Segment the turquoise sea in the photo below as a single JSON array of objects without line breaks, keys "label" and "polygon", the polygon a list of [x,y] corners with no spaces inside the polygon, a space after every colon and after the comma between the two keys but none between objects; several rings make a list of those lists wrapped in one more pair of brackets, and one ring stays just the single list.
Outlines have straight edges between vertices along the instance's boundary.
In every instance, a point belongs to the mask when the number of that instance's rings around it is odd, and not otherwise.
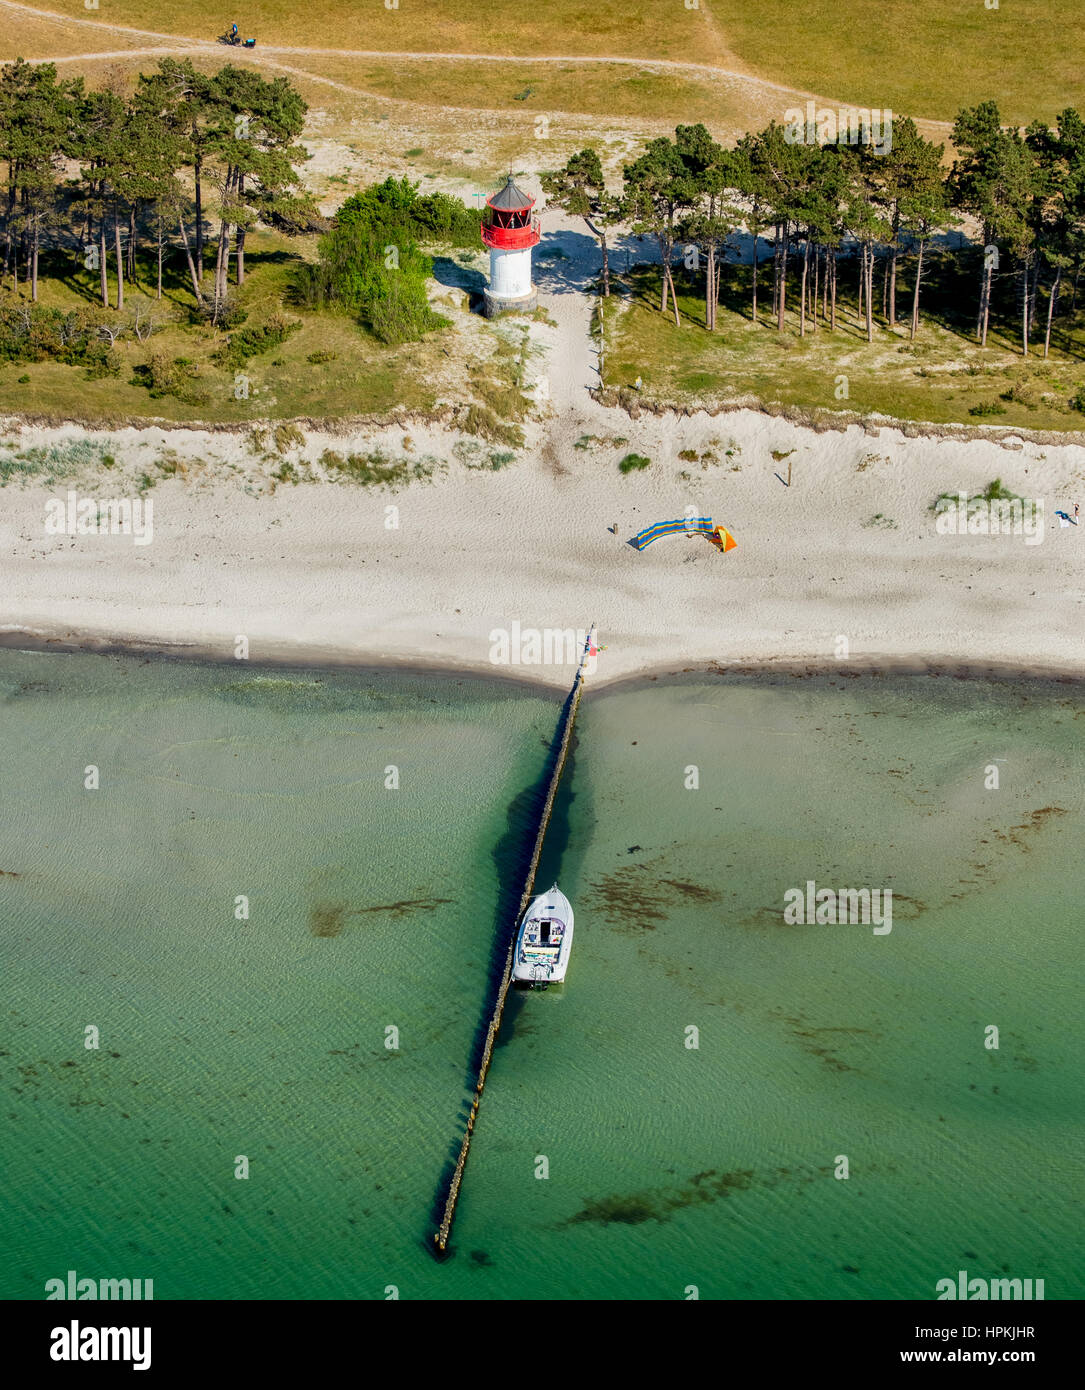
[{"label": "turquoise sea", "polygon": [[[1077,686],[872,677],[684,677],[588,691],[539,877],[558,881],[576,906],[576,943],[566,986],[512,998],[491,1070],[447,1260],[432,1255],[435,1204],[462,1131],[501,914],[515,885],[561,701],[523,686],[432,674],[252,669],[117,657],[0,651],[0,939],[3,981],[0,1296],[41,1299],[50,1277],[153,1278],[155,1298],[613,1298],[930,1299],[945,1276],[1044,1278],[1047,1299],[1082,1297],[1082,850],[1085,845],[1085,709]],[[868,924],[785,924],[784,893],[816,886],[893,890],[892,932],[877,936]]]}]

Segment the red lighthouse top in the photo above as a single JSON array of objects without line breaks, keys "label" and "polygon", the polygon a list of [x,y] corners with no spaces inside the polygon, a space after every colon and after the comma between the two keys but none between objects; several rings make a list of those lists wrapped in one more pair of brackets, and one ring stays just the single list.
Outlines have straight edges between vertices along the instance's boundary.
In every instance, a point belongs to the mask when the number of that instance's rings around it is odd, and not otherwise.
[{"label": "red lighthouse top", "polygon": [[538,216],[530,212],[536,200],[518,188],[510,172],[504,187],[487,199],[487,210],[481,230],[483,243],[492,248],[508,250],[527,249],[537,244],[541,236]]}]

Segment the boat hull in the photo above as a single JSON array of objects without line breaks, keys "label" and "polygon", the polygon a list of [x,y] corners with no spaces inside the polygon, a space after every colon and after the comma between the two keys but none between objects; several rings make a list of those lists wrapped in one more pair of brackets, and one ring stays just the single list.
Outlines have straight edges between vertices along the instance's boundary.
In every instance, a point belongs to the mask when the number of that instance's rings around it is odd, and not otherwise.
[{"label": "boat hull", "polygon": [[518,929],[514,955],[512,980],[522,983],[541,986],[559,983],[565,979],[571,951],[574,921],[571,904],[555,885],[546,893],[535,898],[528,908]]}]

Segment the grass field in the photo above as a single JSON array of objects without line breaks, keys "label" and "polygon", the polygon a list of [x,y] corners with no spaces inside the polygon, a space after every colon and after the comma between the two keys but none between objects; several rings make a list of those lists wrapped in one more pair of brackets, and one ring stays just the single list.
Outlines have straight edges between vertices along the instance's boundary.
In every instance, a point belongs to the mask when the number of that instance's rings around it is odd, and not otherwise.
[{"label": "grass field", "polygon": [[[770,324],[771,286],[762,285],[759,325],[750,320],[748,270],[731,271],[725,286],[715,335],[705,332],[703,301],[679,281],[681,328],[658,312],[658,271],[636,270],[606,314],[606,386],[614,388],[630,387],[641,377],[640,399],[673,404],[723,405],[747,398],[812,411],[882,414],[903,420],[1017,427],[1031,430],[1085,431],[1085,415],[1069,406],[1070,399],[1085,385],[1085,313],[1059,320],[1050,358],[1021,356],[1020,344],[998,324],[983,350],[954,325],[925,315],[914,343],[909,343],[907,326],[875,329],[875,342],[868,344],[852,298],[838,295],[838,330],[832,334],[823,326],[799,339],[797,317],[790,313],[782,335]],[[910,285],[900,291],[900,312],[908,318]],[[847,398],[836,397],[840,376],[846,377]],[[974,416],[969,411],[978,406],[993,413]],[[842,288],[848,271],[841,267]]]},{"label": "grass field", "polygon": [[986,9],[983,0],[881,0],[877,6],[858,11],[826,0],[804,0],[772,23],[763,9],[733,0],[714,0],[717,18],[730,46],[752,70],[777,81],[907,115],[952,121],[958,109],[991,98],[998,102],[1004,118],[1023,124],[1036,117],[1050,119],[1067,105],[1082,104],[1080,72],[1085,56],[1080,0],[1002,0],[998,9]]},{"label": "grass field", "polygon": [[[697,9],[686,10],[680,0],[553,0],[532,7],[521,0],[490,0],[482,7],[473,0],[398,0],[397,9],[386,9],[381,0],[310,0],[303,6],[292,0],[252,0],[228,14],[218,0],[189,0],[181,7],[172,0],[101,0],[98,12],[78,10],[79,18],[100,24],[105,35],[113,25],[201,39],[214,39],[235,19],[244,36],[256,36],[258,44],[363,50],[516,54],[573,54],[662,58],[726,65],[730,56],[719,34],[710,0],[703,0]],[[53,0],[27,0],[33,9],[70,17],[76,7]]]},{"label": "grass field", "polygon": [[[236,15],[239,27],[259,40],[255,60],[285,64],[300,73],[332,77],[332,66],[319,54],[271,53],[271,47],[415,52],[622,57],[708,65],[765,79],[789,90],[775,92],[744,83],[730,90],[709,79],[714,97],[739,103],[739,126],[760,124],[766,100],[779,118],[798,91],[885,108],[920,119],[951,121],[959,108],[994,96],[1011,121],[1051,116],[1074,100],[1085,49],[1077,0],[1010,0],[989,11],[980,0],[886,0],[860,21],[830,0],[808,0],[775,20],[762,9],[732,0],[703,0],[690,10],[677,0],[549,0],[545,6],[525,7],[520,0],[492,0],[483,8],[463,0],[400,0],[396,10],[375,1],[359,6],[340,0],[315,0],[301,7],[288,0],[252,0]],[[730,125],[730,112],[704,113],[702,93],[693,90],[687,115],[678,108],[685,95],[648,76],[610,68],[557,76],[549,83],[530,69],[486,63],[462,65],[430,84],[429,69],[412,70],[345,55],[332,60],[335,80],[350,88],[388,91],[388,95],[469,109],[502,109],[525,86],[535,86],[542,109],[666,117],[693,121],[707,113],[710,124]],[[113,51],[138,42],[110,26],[127,27],[201,41],[213,40],[226,25],[219,0],[192,0],[182,8],[168,0],[103,0],[100,10],[78,12],[89,24],[65,25],[9,11],[0,53],[41,56]],[[70,20],[72,6],[41,0],[32,8]],[[674,77],[697,84],[705,80],[689,72]]]},{"label": "grass field", "polygon": [[[500,407],[501,417],[514,421],[523,416],[526,403],[513,388],[519,369],[508,337],[464,310],[458,291],[439,296],[435,307],[455,324],[416,343],[390,348],[368,335],[348,314],[308,311],[291,306],[290,283],[299,248],[275,234],[261,234],[249,238],[246,281],[236,297],[247,315],[246,326],[262,324],[273,312],[283,312],[301,324],[285,341],[236,368],[213,360],[228,337],[224,332],[192,322],[193,297],[182,264],[173,259],[160,303],[153,299],[154,269],[148,256],[141,268],[141,287],[126,286],[125,322],[137,307],[153,317],[159,329],[141,343],[129,332],[113,348],[121,367],[118,375],[89,380],[82,368],[51,362],[0,365],[0,412],[74,418],[96,424],[155,419],[232,425],[265,419],[334,419],[432,409],[440,398],[455,404]],[[64,263],[46,265],[39,302],[66,309],[97,304],[97,275]],[[137,374],[154,352],[177,366],[178,392],[152,396]],[[248,396],[238,399],[236,388],[238,370],[248,379]]]}]

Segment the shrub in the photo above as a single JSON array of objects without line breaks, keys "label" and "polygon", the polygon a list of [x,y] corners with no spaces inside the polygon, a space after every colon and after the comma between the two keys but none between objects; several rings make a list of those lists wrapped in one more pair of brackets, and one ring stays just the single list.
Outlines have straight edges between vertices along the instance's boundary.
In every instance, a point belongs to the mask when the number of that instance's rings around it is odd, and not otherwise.
[{"label": "shrub", "polygon": [[1005,407],[997,401],[983,402],[969,408],[969,414],[974,417],[980,417],[1001,415],[1006,413]]},{"label": "shrub", "polygon": [[338,352],[322,349],[308,354],[306,359],[310,364],[317,365],[327,363],[338,359]]},{"label": "shrub", "polygon": [[289,319],[281,313],[273,313],[263,325],[238,329],[231,333],[227,342],[213,354],[213,360],[220,365],[228,367],[240,367],[245,365],[248,359],[281,344],[290,334],[301,328],[301,320]]},{"label": "shrub", "polygon": [[280,423],[274,430],[273,438],[276,451],[281,455],[295,449],[303,448],[305,444],[305,434],[296,426],[289,423]]},{"label": "shrub", "polygon": [[524,440],[523,430],[516,424],[502,422],[493,409],[488,406],[472,403],[466,410],[463,416],[457,423],[466,433],[478,435],[494,443],[501,443],[516,448],[522,447]]},{"label": "shrub", "polygon": [[378,449],[366,454],[351,454],[345,456],[327,449],[321,456],[320,463],[327,470],[337,472],[355,482],[368,486],[401,486],[413,481],[430,477],[433,471],[432,465],[426,461],[394,460],[388,458]]},{"label": "shrub", "polygon": [[619,471],[624,474],[645,469],[650,465],[651,459],[635,453],[629,453],[618,463]]}]

